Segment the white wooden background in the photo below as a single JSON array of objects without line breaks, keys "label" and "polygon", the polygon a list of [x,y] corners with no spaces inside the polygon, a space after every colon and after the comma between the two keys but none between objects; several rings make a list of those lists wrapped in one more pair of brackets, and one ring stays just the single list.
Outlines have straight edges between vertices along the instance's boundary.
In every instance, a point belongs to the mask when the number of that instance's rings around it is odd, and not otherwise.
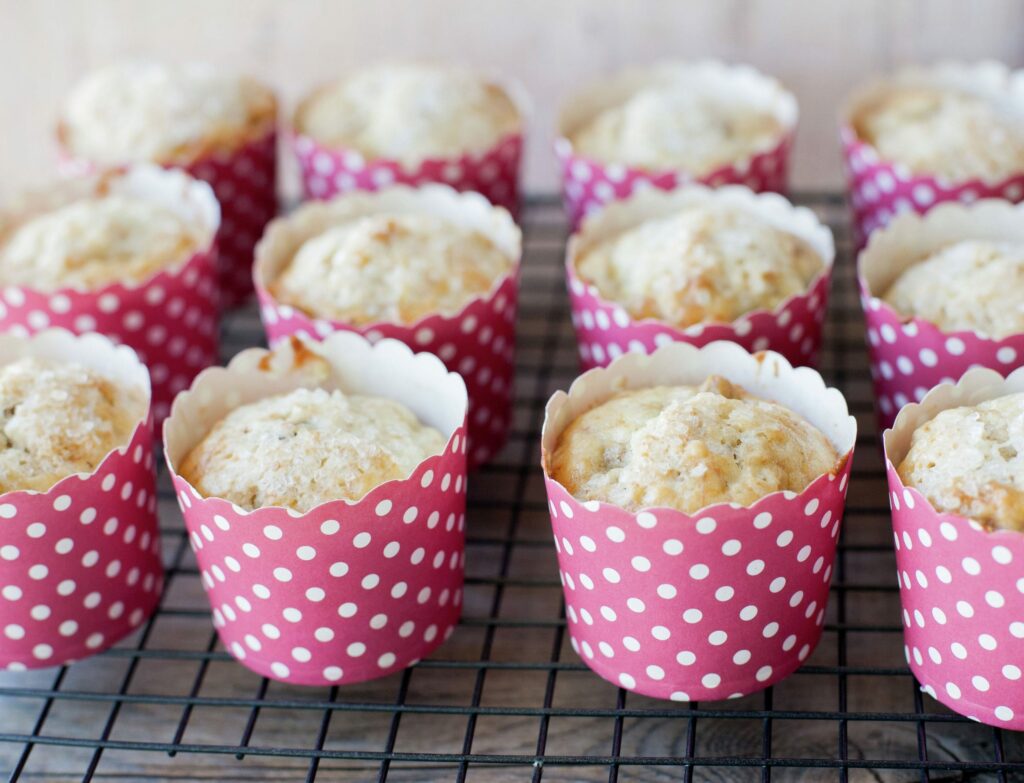
[{"label": "white wooden background", "polygon": [[802,115],[797,147],[796,183],[805,186],[837,185],[840,175],[835,129],[836,102],[864,76],[906,62],[993,57],[1018,66],[1024,64],[1024,2],[1009,0],[287,0],[0,0],[0,198],[49,174],[53,164],[52,126],[62,97],[84,70],[119,57],[197,59],[256,75],[276,85],[288,109],[303,91],[343,70],[371,60],[398,56],[448,58],[499,69],[521,80],[535,99],[526,171],[530,191],[551,189],[555,182],[550,142],[554,113],[561,98],[578,85],[627,64],[669,57],[710,57],[749,62],[781,78],[798,96]]}]

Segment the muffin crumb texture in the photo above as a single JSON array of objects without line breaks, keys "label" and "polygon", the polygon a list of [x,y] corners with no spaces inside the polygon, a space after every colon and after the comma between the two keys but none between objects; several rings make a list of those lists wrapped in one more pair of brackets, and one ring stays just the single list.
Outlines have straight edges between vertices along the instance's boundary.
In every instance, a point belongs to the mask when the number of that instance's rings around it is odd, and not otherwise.
[{"label": "muffin crumb texture", "polygon": [[652,170],[680,170],[699,177],[771,149],[779,142],[782,134],[781,123],[771,112],[695,91],[685,78],[643,88],[619,105],[605,109],[572,134],[570,139],[577,154],[607,163],[615,163]]},{"label": "muffin crumb texture", "polygon": [[1020,120],[1000,110],[984,98],[956,90],[931,87],[901,87],[890,90],[860,112],[854,119],[855,129],[859,138],[874,147],[883,159],[903,164],[915,173],[933,175],[956,181],[977,178],[988,180],[1002,179],[1024,171],[1024,136]]},{"label": "muffin crumb texture", "polygon": [[947,331],[973,331],[996,340],[1024,331],[1024,243],[967,240],[948,245],[909,267],[896,279],[883,297],[900,315],[922,318]]},{"label": "muffin crumb texture", "polygon": [[0,237],[0,284],[21,285],[45,291],[66,287],[93,289],[117,282],[128,284],[142,282],[161,270],[184,262],[198,249],[199,239],[182,217],[170,209],[141,198],[113,194],[82,199],[27,219]]},{"label": "muffin crumb texture", "polygon": [[486,294],[499,278],[510,271],[514,262],[485,235],[430,215],[397,214],[360,217],[341,223],[305,241],[269,289],[278,301],[300,308],[314,317],[330,318],[360,325],[382,322],[411,324],[432,313],[455,314],[475,296]]},{"label": "muffin crumb texture", "polygon": [[710,505],[724,502],[749,505],[773,492],[785,490],[800,492],[818,477],[837,468],[838,454],[822,432],[783,405],[752,397],[744,389],[714,375],[699,386],[661,386],[622,392],[578,417],[562,433],[552,458],[551,473],[577,500],[607,502],[634,512],[647,507],[666,507],[690,514]]},{"label": "muffin crumb texture", "polygon": [[771,310],[789,297],[806,292],[813,278],[823,270],[823,260],[806,241],[744,210],[729,207],[704,205],[688,207],[670,216],[649,220],[584,250],[575,262],[579,278],[595,286],[604,299],[620,304],[636,319],[652,318],[681,327],[708,322],[730,322],[754,310]]},{"label": "muffin crumb texture", "polygon": [[270,397],[236,408],[221,420],[184,460],[178,473],[205,497],[220,497],[248,510],[275,505],[305,512],[329,500],[357,501],[382,482],[407,478],[424,459],[442,451],[446,442],[439,431],[421,423],[405,405],[385,398],[345,394],[340,391],[301,388],[291,392]]},{"label": "muffin crumb texture", "polygon": [[509,135],[519,131],[521,122],[518,111],[510,98],[500,86],[471,71],[459,68],[424,64],[400,64],[371,67],[326,87],[311,97],[297,113],[298,130],[328,146],[353,149],[370,158],[395,159],[407,164],[415,164],[434,157],[454,157],[469,153],[482,153]]},{"label": "muffin crumb texture", "polygon": [[908,453],[897,469],[903,483],[920,491],[938,511],[968,517],[986,526],[1024,532],[1024,393],[1016,393],[971,406],[946,409],[914,431]]},{"label": "muffin crumb texture", "polygon": [[0,368],[0,420],[2,427],[0,438],[0,491],[30,490],[44,491],[68,475],[93,472],[110,451],[126,444],[145,413],[145,399],[141,391],[123,388],[94,371],[76,363],[60,363],[33,358],[23,358]]},{"label": "muffin crumb texture", "polygon": [[91,72],[73,91],[67,104],[62,127],[63,141],[73,155],[104,164],[144,161],[188,163],[207,153],[233,150],[273,128],[276,100],[267,88],[251,79],[225,75],[206,65],[147,63],[134,62],[113,65]]}]

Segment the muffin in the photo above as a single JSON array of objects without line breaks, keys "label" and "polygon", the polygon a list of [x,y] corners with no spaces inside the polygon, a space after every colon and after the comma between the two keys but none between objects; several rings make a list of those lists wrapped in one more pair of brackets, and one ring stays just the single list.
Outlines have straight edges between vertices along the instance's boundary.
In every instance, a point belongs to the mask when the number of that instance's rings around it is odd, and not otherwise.
[{"label": "muffin", "polygon": [[669,63],[627,70],[578,93],[566,103],[559,120],[559,136],[556,149],[563,166],[563,185],[566,204],[573,226],[607,202],[624,198],[640,188],[652,185],[667,191],[692,180],[711,185],[746,184],[756,191],[785,189],[788,149],[797,123],[796,99],[777,82],[745,66],[727,66],[717,62]]},{"label": "muffin", "polygon": [[523,117],[509,91],[490,77],[463,67],[422,63],[393,63],[366,67],[317,90],[300,103],[294,117],[296,147],[308,195],[323,199],[353,189],[376,189],[396,181],[413,185],[431,181],[444,181],[459,190],[477,190],[494,203],[514,209]]},{"label": "muffin", "polygon": [[620,304],[635,319],[653,318],[683,328],[704,322],[729,322],[755,310],[771,310],[787,298],[805,292],[813,279],[825,269],[822,258],[807,242],[742,209],[711,204],[686,206],[670,216],[654,218],[593,245],[576,259],[576,274],[583,282],[594,286],[603,298]]},{"label": "muffin", "polygon": [[841,130],[857,244],[863,246],[871,232],[887,224],[896,214],[908,211],[924,212],[940,203],[952,201],[970,203],[980,198],[1003,198],[1017,203],[1024,195],[1024,84],[1017,73],[994,61],[974,64],[943,63],[928,67],[909,67],[866,84],[853,93],[841,112]]},{"label": "muffin", "polygon": [[31,334],[54,325],[79,333],[96,331],[133,348],[152,373],[154,412],[159,424],[168,411],[171,400],[204,367],[217,362],[218,296],[215,240],[221,220],[216,200],[208,185],[180,172],[139,163],[121,171],[54,182],[0,210],[0,328]]},{"label": "muffin", "polygon": [[1024,333],[1024,311],[1021,307],[1021,293],[1024,289],[1024,242],[1002,242],[982,240],[961,240],[939,249],[904,270],[882,296],[902,316],[923,318],[945,331],[971,331],[995,339],[1001,339],[1010,335]]},{"label": "muffin", "polygon": [[12,671],[61,665],[101,652],[138,628],[155,609],[162,587],[161,547],[156,512],[156,477],[151,447],[153,435],[148,374],[133,351],[97,334],[79,336],[52,328],[31,337],[0,333],[0,510],[5,521],[0,557],[0,584],[3,588],[3,632],[0,636],[0,669]]},{"label": "muffin", "polygon": [[911,447],[897,469],[904,486],[917,488],[936,510],[973,519],[990,528],[1024,532],[1024,393],[1016,393],[985,401],[976,405],[946,409],[912,433]]},{"label": "muffin", "polygon": [[649,351],[666,340],[709,342],[716,339],[732,339],[755,351],[771,347],[799,364],[811,362],[817,350],[834,248],[829,232],[812,215],[773,195],[757,196],[745,188],[731,187],[713,191],[693,185],[674,192],[646,191],[611,206],[585,222],[569,243],[567,271],[580,352],[585,366],[602,365],[627,349]]},{"label": "muffin", "polygon": [[1024,313],[1019,306],[1024,288],[1024,207],[991,198],[969,205],[945,203],[922,216],[912,213],[898,216],[885,228],[875,232],[857,262],[862,306],[865,314],[879,425],[890,427],[898,411],[910,401],[920,401],[928,390],[942,382],[953,382],[972,366],[984,366],[1005,374],[1024,362]]},{"label": "muffin", "polygon": [[271,345],[293,334],[324,336],[338,330],[356,331],[374,340],[389,336],[419,351],[430,351],[465,378],[470,393],[470,465],[475,467],[493,456],[504,445],[511,422],[518,267],[521,253],[521,233],[507,212],[488,203],[478,194],[460,193],[441,185],[426,185],[416,189],[398,186],[375,193],[353,193],[324,202],[311,202],[273,224],[258,247],[255,272],[264,325]]},{"label": "muffin", "polygon": [[104,166],[147,161],[186,167],[211,154],[228,154],[274,131],[276,102],[270,89],[250,78],[226,75],[207,65],[187,64],[174,65],[151,62],[128,62],[103,67],[88,74],[69,95],[61,122],[61,141],[71,155]]},{"label": "muffin", "polygon": [[103,67],[85,76],[68,97],[57,131],[71,170],[84,171],[147,161],[167,167],[181,167],[213,187],[225,218],[219,238],[221,304],[228,307],[241,302],[252,290],[251,271],[253,248],[267,222],[276,214],[276,99],[269,88],[251,78],[227,75],[207,65],[129,62]]},{"label": "muffin", "polygon": [[338,332],[319,343],[292,336],[272,352],[252,348],[237,355],[226,368],[210,368],[177,400],[164,431],[165,454],[208,595],[215,625],[226,649],[253,672],[291,683],[317,685],[348,684],[385,676],[418,661],[450,636],[461,613],[466,492],[466,384],[432,355],[414,352],[394,339],[373,344],[352,332]]},{"label": "muffin", "polygon": [[556,392],[547,404],[541,440],[544,475],[571,642],[585,664],[611,683],[648,696],[678,701],[715,700],[746,695],[780,681],[807,659],[820,637],[857,427],[839,391],[827,389],[820,375],[807,368],[795,368],[773,351],[752,355],[733,343],[718,342],[700,348],[684,343],[667,344],[650,355],[629,354],[579,377],[566,392]]},{"label": "muffin", "polygon": [[303,242],[269,289],[279,302],[301,308],[314,317],[342,320],[361,326],[382,321],[410,325],[430,314],[454,315],[475,297],[486,295],[497,280],[511,272],[514,261],[482,232],[463,227],[436,215],[396,214],[385,213],[344,219]]},{"label": "muffin", "polygon": [[0,430],[0,492],[19,490],[45,491],[61,479],[73,474],[92,472],[110,451],[127,443],[139,421],[145,417],[147,402],[140,390],[122,387],[87,367],[77,363],[64,363],[29,357],[0,366]]},{"label": "muffin", "polygon": [[181,464],[180,475],[205,497],[221,497],[249,511],[268,506],[279,506],[303,512],[330,500],[358,501],[373,488],[386,482],[406,478],[419,463],[444,449],[444,440],[437,430],[422,423],[403,404],[380,397],[346,394],[340,390],[300,388],[288,393],[268,397],[235,409],[217,423]]},{"label": "muffin", "polygon": [[768,494],[779,491],[802,492],[814,479],[836,467],[837,453],[825,436],[800,416],[776,403],[751,397],[744,389],[718,376],[712,376],[699,386],[659,386],[621,392],[582,415],[563,431],[551,463],[551,476],[579,500],[608,502],[633,512],[649,507],[665,507],[691,514],[705,506],[718,503],[749,505]]},{"label": "muffin", "polygon": [[112,283],[139,284],[160,270],[182,264],[202,247],[201,227],[190,225],[179,213],[151,200],[131,194],[105,194],[97,193],[34,216],[27,216],[17,225],[4,224],[0,240],[0,284],[32,286],[39,290],[50,292],[66,286],[94,290]]},{"label": "muffin", "polygon": [[906,659],[922,690],[959,714],[993,726],[1018,731],[1024,729],[1024,692],[1020,687],[1020,653],[1024,632],[1024,582],[1020,565],[1024,560],[1024,484],[1021,480],[1024,445],[1024,370],[1018,369],[1004,377],[987,368],[969,369],[955,384],[943,383],[930,390],[920,402],[906,405],[883,436],[901,600]]}]

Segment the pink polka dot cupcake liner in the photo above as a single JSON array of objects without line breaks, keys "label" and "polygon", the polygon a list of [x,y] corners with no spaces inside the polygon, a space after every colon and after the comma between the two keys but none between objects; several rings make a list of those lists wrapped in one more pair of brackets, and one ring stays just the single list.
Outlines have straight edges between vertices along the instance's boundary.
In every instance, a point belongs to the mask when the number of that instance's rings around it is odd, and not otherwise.
[{"label": "pink polka dot cupcake liner", "polygon": [[[470,400],[468,461],[471,469],[489,461],[506,443],[512,424],[514,380],[515,323],[517,312],[521,233],[505,210],[496,210],[477,194],[459,194],[446,186],[426,185],[417,189],[398,187],[373,195],[349,195],[329,202],[308,204],[272,225],[257,251],[255,281],[263,323],[271,346],[294,334],[319,339],[338,331],[353,331],[374,342],[384,338],[397,339],[415,350],[436,354],[450,370],[460,373],[466,382]],[[515,261],[513,271],[499,279],[486,295],[475,297],[455,314],[432,314],[411,325],[386,322],[360,325],[314,316],[276,300],[269,286],[303,242],[341,220],[384,211],[434,214],[485,233]]]},{"label": "pink polka dot cupcake liner", "polygon": [[[714,187],[726,185],[744,185],[756,192],[771,191],[784,194],[788,187],[789,155],[795,134],[798,112],[795,98],[776,81],[747,66],[728,66],[720,62],[706,61],[692,64],[668,63],[650,68],[632,69],[580,93],[564,106],[558,121],[558,137],[554,149],[561,169],[563,200],[572,228],[577,228],[584,218],[611,202],[624,199],[636,192],[651,188],[670,190],[693,183]],[[739,102],[770,108],[779,120],[784,132],[773,147],[700,176],[677,170],[652,170],[594,160],[576,152],[570,140],[575,131],[602,111],[620,104],[641,89],[681,71],[685,71],[696,87],[721,95],[729,95]]]},{"label": "pink polka dot cupcake liner", "polygon": [[[254,249],[266,226],[276,215],[278,210],[276,190],[277,144],[276,133],[273,132],[245,144],[233,151],[212,153],[182,167],[188,174],[210,185],[220,206],[220,225],[217,235],[217,282],[221,307],[228,308],[242,304],[252,293],[252,270]],[[61,162],[61,169],[64,174],[79,175],[93,172],[97,168],[91,161],[65,157]]]},{"label": "pink polka dot cupcake liner", "polygon": [[150,370],[153,389],[153,409],[157,425],[167,416],[174,395],[185,388],[202,368],[218,362],[217,249],[215,240],[220,219],[217,203],[207,185],[184,174],[141,164],[127,169],[121,174],[75,179],[29,197],[23,206],[26,210],[53,209],[102,189],[149,199],[178,213],[204,237],[204,247],[182,263],[161,270],[140,284],[114,283],[91,290],[73,286],[47,292],[24,286],[9,285],[0,290],[0,329],[24,336],[56,326],[76,333],[97,332],[133,348]]},{"label": "pink polka dot cupcake liner", "polygon": [[[680,342],[666,346],[649,356],[629,355],[577,379],[567,393],[557,392],[547,405],[542,441],[546,485],[572,646],[587,666],[608,682],[651,697],[680,701],[717,700],[747,695],[781,681],[804,662],[820,640],[857,429],[841,394],[809,368],[795,368],[775,352],[752,356],[737,345],[720,341],[700,349]],[[547,463],[564,428],[581,413],[620,389],[666,384],[698,384],[711,374],[721,374],[756,395],[787,405],[821,428],[844,457],[834,472],[821,476],[801,493],[772,493],[748,508],[719,503],[689,515],[668,508],[652,508],[633,513],[608,503],[578,501],[547,473]]]},{"label": "pink polka dot cupcake liner", "polygon": [[523,144],[523,134],[508,135],[487,151],[477,154],[466,154],[451,158],[430,158],[411,165],[393,159],[367,159],[359,151],[325,147],[308,135],[297,134],[292,137],[292,148],[299,165],[306,198],[324,199],[355,191],[377,191],[395,184],[413,186],[434,183],[445,184],[460,192],[478,192],[493,204],[507,209],[515,215],[519,204],[519,173]]},{"label": "pink polka dot cupcake liner", "polygon": [[973,520],[937,511],[917,489],[905,487],[896,469],[908,451],[913,430],[947,408],[976,404],[1002,395],[1024,392],[1024,371],[1016,371],[1007,378],[981,367],[967,372],[956,385],[944,384],[930,391],[920,404],[912,403],[901,411],[894,424],[883,436],[892,513],[907,662],[925,692],[956,712],[983,723],[1014,730],[1024,729],[1024,534],[1013,530],[987,530]]},{"label": "pink polka dot cupcake liner", "polygon": [[[348,684],[383,677],[420,661],[451,635],[462,611],[466,475],[466,395],[464,382],[431,354],[415,354],[402,343],[386,339],[374,345],[353,333],[338,332],[321,343],[296,340],[287,343],[268,361],[268,351],[250,348],[236,356],[226,368],[210,368],[176,401],[164,434],[167,461],[221,642],[240,663],[258,674],[288,683],[308,685]],[[312,351],[330,363],[332,381],[351,393],[389,396],[407,405],[419,418],[449,436],[443,452],[421,462],[408,478],[381,484],[357,502],[328,501],[304,513],[278,507],[246,511],[219,497],[202,498],[175,469],[215,422],[236,406],[309,384],[300,367]]]},{"label": "pink polka dot cupcake liner", "polygon": [[953,242],[969,239],[988,239],[1018,242],[1024,241],[1024,207],[1001,201],[986,200],[973,205],[943,204],[923,217],[915,214],[900,215],[885,228],[873,234],[858,261],[860,297],[865,316],[877,415],[881,429],[892,425],[901,408],[911,402],[920,401],[931,388],[941,383],[953,383],[972,367],[984,366],[1005,375],[1024,363],[1024,333],[996,339],[970,331],[946,331],[921,318],[902,316],[880,297],[903,271],[915,262]]},{"label": "pink polka dot cupcake liner", "polygon": [[884,160],[873,146],[859,139],[854,129],[854,120],[858,112],[893,86],[904,84],[927,85],[959,89],[989,97],[1001,105],[1010,100],[1024,107],[1024,78],[1001,64],[989,61],[972,65],[946,63],[930,68],[912,67],[898,72],[890,78],[878,80],[857,91],[842,110],[840,134],[844,157],[848,196],[853,216],[854,239],[858,248],[863,247],[872,232],[886,225],[897,215],[908,212],[923,214],[936,205],[948,202],[970,204],[980,199],[995,198],[1017,203],[1024,199],[1024,171],[1002,179],[991,181],[979,179],[952,181],[944,177],[915,173],[901,163]]},{"label": "pink polka dot cupcake liner", "polygon": [[[670,342],[685,342],[699,347],[721,339],[738,343],[749,351],[772,350],[782,354],[794,365],[815,365],[821,344],[835,252],[832,234],[809,209],[794,206],[778,194],[755,194],[745,187],[729,186],[713,190],[702,186],[691,185],[672,192],[646,191],[610,206],[585,221],[579,232],[571,236],[567,251],[566,272],[572,319],[583,369],[605,366],[627,352],[649,353]],[[744,209],[807,241],[822,258],[823,269],[806,292],[788,298],[772,310],[756,310],[730,323],[711,322],[683,328],[651,318],[635,319],[620,305],[603,298],[597,289],[580,278],[576,271],[577,258],[596,244],[651,219],[670,215],[682,209],[699,203],[716,203]]]},{"label": "pink polka dot cupcake liner", "polygon": [[[155,473],[152,450],[153,422],[147,405],[147,416],[139,421],[128,443],[109,453],[92,473],[67,476],[45,492],[13,491],[0,494],[0,517],[4,531],[0,547],[0,667],[15,671],[66,664],[105,650],[139,627],[153,612],[162,589],[163,577],[156,512]],[[131,351],[95,334],[79,337],[53,328],[31,338],[0,334],[0,364],[28,356],[84,364],[126,386],[149,390],[148,374]]]}]

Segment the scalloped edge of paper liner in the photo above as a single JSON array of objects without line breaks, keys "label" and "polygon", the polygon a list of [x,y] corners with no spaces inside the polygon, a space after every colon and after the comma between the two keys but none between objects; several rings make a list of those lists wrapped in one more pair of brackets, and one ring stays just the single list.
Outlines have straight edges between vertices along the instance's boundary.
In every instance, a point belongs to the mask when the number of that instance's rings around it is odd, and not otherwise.
[{"label": "scalloped edge of paper liner", "polygon": [[0,236],[42,213],[52,211],[107,190],[144,199],[173,212],[191,227],[198,227],[197,249],[175,263],[159,268],[141,281],[115,281],[93,288],[81,285],[67,285],[47,291],[28,285],[6,286],[31,290],[48,297],[74,292],[78,294],[101,296],[106,293],[120,294],[145,288],[164,276],[179,277],[198,254],[215,254],[217,234],[221,223],[221,209],[210,185],[180,169],[166,169],[154,164],[142,163],[118,169],[59,180],[27,192],[0,210]]},{"label": "scalloped edge of paper liner", "polygon": [[303,243],[343,221],[390,212],[405,214],[428,214],[450,221],[461,227],[483,233],[511,260],[511,269],[494,280],[488,292],[473,295],[455,313],[429,313],[410,324],[383,321],[355,324],[339,319],[306,313],[312,322],[336,323],[365,333],[384,326],[409,330],[411,334],[435,318],[458,321],[473,303],[490,301],[511,277],[517,280],[522,262],[522,232],[507,210],[493,205],[478,193],[460,192],[438,182],[416,187],[397,185],[378,191],[359,191],[337,196],[327,201],[310,200],[289,215],[277,218],[269,224],[255,251],[253,278],[257,292],[280,307],[300,308],[279,301],[271,292],[269,284],[278,277]]},{"label": "scalloped edge of paper liner", "polygon": [[[574,380],[568,391],[556,391],[546,405],[541,437],[542,464],[545,476],[549,479],[548,462],[564,429],[580,415],[622,390],[646,388],[655,385],[698,385],[711,375],[720,375],[741,386],[751,395],[781,404],[803,417],[826,435],[839,457],[837,466],[851,458],[856,441],[857,425],[840,390],[828,386],[817,371],[807,367],[793,367],[782,355],[769,351],[752,354],[735,344],[727,341],[716,341],[700,348],[684,343],[672,343],[659,348],[651,354],[628,353],[616,359],[608,366],[589,370]],[[686,516],[695,516],[713,512],[716,507],[733,508],[727,502],[706,507]],[[682,513],[671,509],[660,509],[676,514]]]},{"label": "scalloped edge of paper liner", "polygon": [[841,140],[845,148],[856,147],[862,154],[869,153],[874,162],[889,165],[902,180],[922,178],[932,179],[942,187],[955,188],[977,185],[986,189],[1001,189],[1014,179],[1019,178],[1020,173],[998,178],[972,178],[953,180],[925,172],[915,173],[903,163],[883,158],[871,144],[859,138],[855,130],[857,114],[891,89],[909,86],[931,86],[957,90],[978,95],[993,103],[1015,103],[1018,111],[1024,111],[1024,69],[1012,69],[995,60],[982,60],[972,63],[945,60],[929,66],[914,65],[901,68],[888,75],[878,75],[857,87],[843,100],[838,114]]},{"label": "scalloped edge of paper liner", "polygon": [[723,326],[735,329],[739,322],[765,316],[775,319],[795,301],[809,298],[822,278],[830,278],[835,264],[835,243],[830,229],[808,208],[794,205],[784,197],[775,193],[756,193],[743,185],[730,185],[714,188],[694,183],[669,191],[650,189],[637,192],[626,199],[613,202],[595,214],[585,217],[577,230],[570,235],[566,250],[566,272],[569,285],[578,280],[590,295],[607,307],[622,309],[621,305],[602,296],[595,286],[582,280],[576,273],[576,262],[581,255],[597,244],[638,226],[649,220],[668,216],[693,203],[716,203],[748,210],[780,230],[790,233],[807,242],[822,260],[823,268],[809,283],[805,291],[788,297],[771,309],[758,309],[745,314],[731,322],[705,322],[683,328],[654,318],[636,319],[629,315],[632,323],[656,325],[685,339],[691,329],[700,331],[709,326]]},{"label": "scalloped edge of paper liner", "polygon": [[582,158],[602,167],[616,165],[616,161],[598,161],[582,156],[574,149],[571,138],[575,131],[602,111],[622,103],[638,91],[665,78],[682,75],[699,83],[703,81],[720,96],[723,88],[732,88],[735,92],[727,97],[733,102],[762,105],[770,109],[780,124],[780,133],[774,144],[705,174],[697,175],[672,168],[650,169],[622,164],[623,168],[642,172],[649,177],[672,175],[709,181],[726,170],[747,171],[754,159],[767,153],[773,153],[792,141],[799,118],[799,110],[795,96],[776,79],[744,64],[727,64],[719,60],[707,59],[693,62],[670,60],[646,66],[628,68],[600,82],[592,83],[575,93],[563,102],[556,119],[556,150],[561,154]]},{"label": "scalloped edge of paper liner", "polygon": [[[226,367],[212,367],[202,371],[189,388],[176,397],[163,429],[164,452],[171,474],[180,478],[177,467],[195,445],[228,413],[241,405],[304,387],[337,388],[349,393],[383,396],[403,403],[424,423],[437,428],[445,437],[447,450],[467,415],[468,397],[463,379],[456,373],[448,371],[439,358],[431,354],[417,353],[398,340],[386,339],[372,343],[356,333],[345,331],[331,334],[322,341],[293,337],[272,351],[260,348],[246,349],[235,356]],[[325,379],[301,370],[307,354],[324,359],[331,370]],[[304,513],[309,515],[328,504],[356,505],[362,501],[329,500]],[[295,516],[296,512],[272,505],[266,508]],[[424,392],[430,389],[437,391],[436,399],[426,399]],[[248,511],[235,507],[238,514],[258,513],[267,509]],[[379,486],[408,480],[397,479]]]}]

